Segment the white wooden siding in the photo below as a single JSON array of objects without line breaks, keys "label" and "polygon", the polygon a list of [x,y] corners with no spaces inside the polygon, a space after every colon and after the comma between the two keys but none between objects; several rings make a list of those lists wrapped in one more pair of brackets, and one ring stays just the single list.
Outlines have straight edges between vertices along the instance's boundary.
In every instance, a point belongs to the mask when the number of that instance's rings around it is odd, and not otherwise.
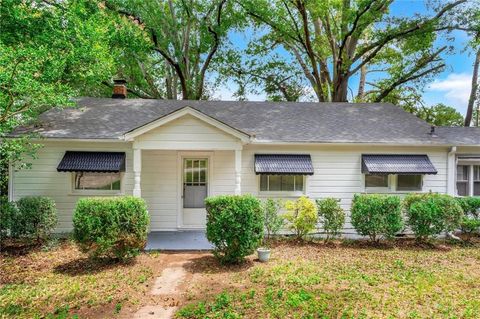
[{"label": "white wooden siding", "polygon": [[[242,193],[248,193],[261,197],[267,197],[259,193],[259,178],[254,172],[254,153],[302,153],[311,155],[315,174],[307,177],[305,191],[308,196],[315,199],[329,197],[340,198],[343,209],[349,210],[353,195],[363,191],[361,168],[361,154],[374,153],[427,154],[438,171],[438,175],[425,175],[423,191],[446,192],[447,182],[447,148],[431,147],[329,146],[299,146],[245,145],[242,152]],[[131,195],[133,187],[132,158],[132,145],[128,143],[65,142],[49,141],[38,153],[38,159],[33,161],[32,169],[14,172],[13,185],[13,196],[15,200],[25,196],[40,195],[52,197],[56,201],[59,212],[58,232],[70,231],[72,214],[75,205],[80,196],[71,194],[71,173],[58,173],[56,168],[66,150],[111,151],[125,151],[127,155],[126,171],[123,177],[125,195]],[[142,170],[141,179],[142,197],[146,199],[151,219],[151,230],[168,230],[177,229],[181,212],[181,201],[179,192],[181,180],[179,176],[180,169],[179,154],[188,151],[194,156],[195,150],[142,150]],[[205,149],[211,156],[211,177],[209,195],[234,194],[235,188],[235,152],[231,150],[213,150]],[[216,133],[212,135],[206,134],[198,134],[206,143],[208,136],[219,140],[217,129],[201,124],[199,131],[213,129]],[[196,119],[181,118],[177,124],[193,121],[197,126]],[[347,218],[346,233],[353,232]],[[183,127],[185,133],[190,134],[187,129],[188,125]],[[153,135],[152,139],[164,135]],[[179,140],[188,138],[179,136]]]},{"label": "white wooden siding", "polygon": [[210,150],[233,149],[240,148],[239,139],[191,115],[186,115],[182,117],[145,133],[139,136],[135,139],[135,147],[146,149],[160,149],[183,150]]},{"label": "white wooden siding", "polygon": [[32,163],[32,168],[13,172],[13,200],[17,200],[26,196],[47,196],[55,200],[58,212],[58,218],[59,222],[56,231],[59,232],[69,232],[72,228],[72,216],[75,205],[79,198],[86,197],[78,194],[72,194],[72,173],[64,172],[57,172],[56,169],[66,150],[89,151],[119,151],[126,152],[126,170],[122,177],[123,190],[126,195],[131,195],[133,187],[132,160],[132,151],[130,143],[79,142],[53,142],[44,141],[44,147],[39,150],[37,154],[37,159],[28,162]]},{"label": "white wooden siding", "polygon": [[[249,193],[261,197],[272,197],[262,195],[259,191],[259,180],[254,171],[254,153],[287,153],[310,154],[314,168],[314,175],[307,176],[305,194],[313,199],[332,197],[340,199],[341,206],[347,211],[347,219],[345,227],[345,233],[352,233],[353,229],[350,223],[349,212],[353,195],[364,191],[361,169],[361,155],[371,153],[423,154],[427,154],[438,171],[438,175],[424,175],[423,192],[429,191],[445,193],[447,186],[447,148],[428,148],[422,147],[416,148],[410,147],[334,146],[287,146],[249,145],[244,147],[242,165],[242,193]],[[282,198],[286,200],[295,198]]]},{"label": "white wooden siding", "polygon": [[[184,154],[184,151],[144,150],[142,153],[142,174],[141,179],[142,197],[146,200],[151,218],[151,230],[171,230],[177,228],[178,221],[178,217],[182,212],[180,195],[181,179],[178,174],[181,174],[181,162],[178,153]],[[210,177],[209,195],[233,194],[235,186],[234,177],[234,151],[214,151],[209,154],[212,162],[210,166],[212,170]],[[189,156],[196,157],[195,152],[188,152]],[[205,221],[199,221],[198,225],[204,226]],[[185,221],[188,224],[188,215]],[[201,152],[197,157],[202,157]]]}]

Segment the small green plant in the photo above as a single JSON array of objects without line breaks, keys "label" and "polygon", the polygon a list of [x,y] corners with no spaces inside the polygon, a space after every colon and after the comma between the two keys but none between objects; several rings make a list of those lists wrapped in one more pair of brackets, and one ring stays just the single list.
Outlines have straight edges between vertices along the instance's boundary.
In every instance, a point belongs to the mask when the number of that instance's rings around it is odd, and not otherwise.
[{"label": "small green plant", "polygon": [[149,221],[149,217],[144,199],[128,196],[126,197],[104,198],[84,198],[79,200],[76,207],[73,218],[73,224],[74,228],[73,235],[74,239],[81,250],[93,257],[107,257],[121,259],[126,259],[136,256],[145,247],[147,236]]},{"label": "small green plant", "polygon": [[466,216],[464,216],[460,224],[460,227],[462,231],[467,237],[467,241],[471,240],[472,236],[480,231],[480,219]]},{"label": "small green plant", "polygon": [[303,239],[316,228],[316,224],[318,219],[317,208],[313,201],[306,197],[304,195],[295,201],[288,201],[284,204],[287,211],[284,215],[285,219],[289,222],[288,226],[295,234],[298,239]]},{"label": "small green plant", "polygon": [[467,241],[471,240],[472,236],[480,231],[480,197],[457,197],[456,200],[463,210],[465,215],[462,219],[460,226],[461,230],[467,237]]},{"label": "small green plant", "polygon": [[262,202],[262,210],[264,214],[265,226],[266,236],[268,240],[279,232],[284,225],[284,221],[283,217],[279,215],[280,207],[281,209],[281,204],[280,200],[268,199]]},{"label": "small green plant", "polygon": [[321,200],[317,200],[316,202],[318,210],[319,220],[322,225],[324,233],[326,234],[325,240],[328,241],[332,238],[336,237],[342,231],[345,221],[345,214],[344,210],[340,207],[339,202],[334,198],[326,198]]},{"label": "small green plant", "polygon": [[401,213],[401,201],[399,196],[373,194],[356,194],[353,199],[351,211],[351,222],[356,231],[363,236],[368,236],[371,241],[377,242],[382,238],[391,238],[403,229],[403,221]]},{"label": "small green plant", "polygon": [[407,218],[407,223],[419,241],[424,241],[429,238],[440,234],[443,232],[452,232],[460,226],[464,213],[462,208],[457,201],[451,196],[443,194],[431,193],[423,194],[409,194],[404,200],[404,207]]},{"label": "small green plant", "polygon": [[35,196],[33,197],[24,197],[17,201],[16,204],[18,211],[17,213],[11,222],[11,233],[14,238],[24,238],[35,239],[38,243],[48,239],[55,228],[58,220],[55,202],[51,198],[40,196]]},{"label": "small green plant", "polygon": [[223,195],[221,196],[210,197],[205,200],[207,213],[207,219],[206,232],[207,238],[215,247],[213,251],[214,255],[223,263],[239,263],[243,261],[244,257],[252,253],[258,246],[263,238],[264,226],[264,217],[262,213],[261,204],[258,199],[250,195]]},{"label": "small green plant", "polygon": [[480,218],[480,197],[457,197],[456,200],[463,210],[466,215],[469,215],[475,218]]}]

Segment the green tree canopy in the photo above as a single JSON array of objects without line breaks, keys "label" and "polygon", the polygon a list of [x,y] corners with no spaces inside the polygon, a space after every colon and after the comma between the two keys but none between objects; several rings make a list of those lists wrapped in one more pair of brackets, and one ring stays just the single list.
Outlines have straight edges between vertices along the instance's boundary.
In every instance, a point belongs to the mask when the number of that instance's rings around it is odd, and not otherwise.
[{"label": "green tree canopy", "polygon": [[[347,101],[351,79],[355,76],[360,76],[360,86],[356,95],[350,92],[351,100],[383,101],[386,97],[399,88],[413,82],[418,86],[430,76],[442,70],[446,66],[440,56],[450,49],[445,46],[436,47],[435,41],[439,32],[449,31],[459,27],[457,20],[452,18],[467,0],[462,0],[443,2],[432,2],[434,12],[429,16],[416,14],[410,17],[392,15],[389,10],[394,0],[244,0],[238,2],[255,23],[257,30],[267,30],[251,40],[263,45],[265,53],[279,48],[294,58],[314,92],[318,101]],[[367,85],[373,89],[366,90]]]}]

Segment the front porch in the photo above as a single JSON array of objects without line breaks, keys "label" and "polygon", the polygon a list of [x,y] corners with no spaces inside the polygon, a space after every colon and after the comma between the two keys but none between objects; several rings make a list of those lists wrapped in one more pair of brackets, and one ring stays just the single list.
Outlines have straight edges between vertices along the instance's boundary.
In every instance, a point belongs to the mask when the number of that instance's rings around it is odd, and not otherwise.
[{"label": "front porch", "polygon": [[190,231],[158,231],[150,232],[148,236],[146,250],[172,250],[176,251],[195,250],[210,250],[214,247],[207,240],[205,232],[201,230]]}]

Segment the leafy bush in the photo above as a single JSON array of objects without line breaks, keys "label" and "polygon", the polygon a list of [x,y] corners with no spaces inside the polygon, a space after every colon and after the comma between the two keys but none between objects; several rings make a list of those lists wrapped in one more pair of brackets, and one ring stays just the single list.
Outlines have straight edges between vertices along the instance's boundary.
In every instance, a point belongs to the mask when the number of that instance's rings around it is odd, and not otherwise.
[{"label": "leafy bush", "polygon": [[456,199],[459,204],[462,208],[465,214],[473,216],[477,218],[480,218],[480,197],[457,197]]},{"label": "leafy bush", "polygon": [[460,224],[460,227],[463,233],[467,235],[467,239],[470,240],[473,235],[474,234],[479,232],[480,230],[480,219],[471,217],[464,216]]},{"label": "leafy bush", "polygon": [[340,233],[343,228],[345,221],[345,214],[344,210],[340,207],[339,202],[334,198],[327,198],[316,201],[318,210],[319,219],[322,224],[325,233],[327,242],[331,238],[336,236]]},{"label": "leafy bush", "polygon": [[272,199],[268,199],[262,202],[262,210],[264,214],[264,220],[265,228],[267,235],[268,240],[272,235],[276,235],[284,225],[284,221],[283,217],[278,214],[280,210],[281,206],[281,201]]},{"label": "leafy bush", "polygon": [[207,238],[215,247],[213,253],[222,263],[238,263],[243,261],[244,257],[252,253],[258,246],[263,238],[264,224],[264,217],[262,213],[261,204],[259,200],[251,195],[236,196],[228,195],[210,197],[205,200],[207,213],[207,219],[206,232]]},{"label": "leafy bush", "polygon": [[417,239],[424,240],[428,238],[439,234],[443,232],[451,232],[459,227],[464,215],[462,208],[455,199],[451,196],[443,194],[429,193],[423,194],[409,194],[404,200],[404,205],[407,217],[407,222]]},{"label": "leafy bush", "polygon": [[403,229],[403,221],[401,211],[401,199],[397,196],[373,194],[356,194],[353,199],[351,211],[351,222],[356,231],[363,236],[368,236],[373,241],[378,241],[381,237],[388,238],[392,238],[397,233]]},{"label": "leafy bush", "polygon": [[7,196],[0,196],[0,241],[11,235],[11,230],[13,219],[17,216],[18,212],[16,207],[13,202],[9,202]]},{"label": "leafy bush", "polygon": [[316,228],[316,224],[318,219],[317,208],[313,201],[306,197],[304,195],[295,201],[286,201],[285,206],[287,213],[283,216],[289,223],[288,227],[292,230],[299,239],[303,239],[306,235],[310,233]]},{"label": "leafy bush", "polygon": [[74,239],[81,250],[93,257],[107,257],[121,259],[131,258],[139,254],[146,244],[149,222],[149,217],[144,199],[128,196],[125,197],[105,198],[84,198],[79,200],[75,209],[73,219],[74,230],[73,235]]},{"label": "leafy bush", "polygon": [[55,202],[51,198],[40,196],[35,196],[33,197],[24,197],[17,201],[16,204],[18,211],[14,218],[11,221],[11,227],[12,237],[17,238],[25,237],[26,238],[35,239],[38,241],[42,241],[48,239],[56,226],[58,220]]}]

